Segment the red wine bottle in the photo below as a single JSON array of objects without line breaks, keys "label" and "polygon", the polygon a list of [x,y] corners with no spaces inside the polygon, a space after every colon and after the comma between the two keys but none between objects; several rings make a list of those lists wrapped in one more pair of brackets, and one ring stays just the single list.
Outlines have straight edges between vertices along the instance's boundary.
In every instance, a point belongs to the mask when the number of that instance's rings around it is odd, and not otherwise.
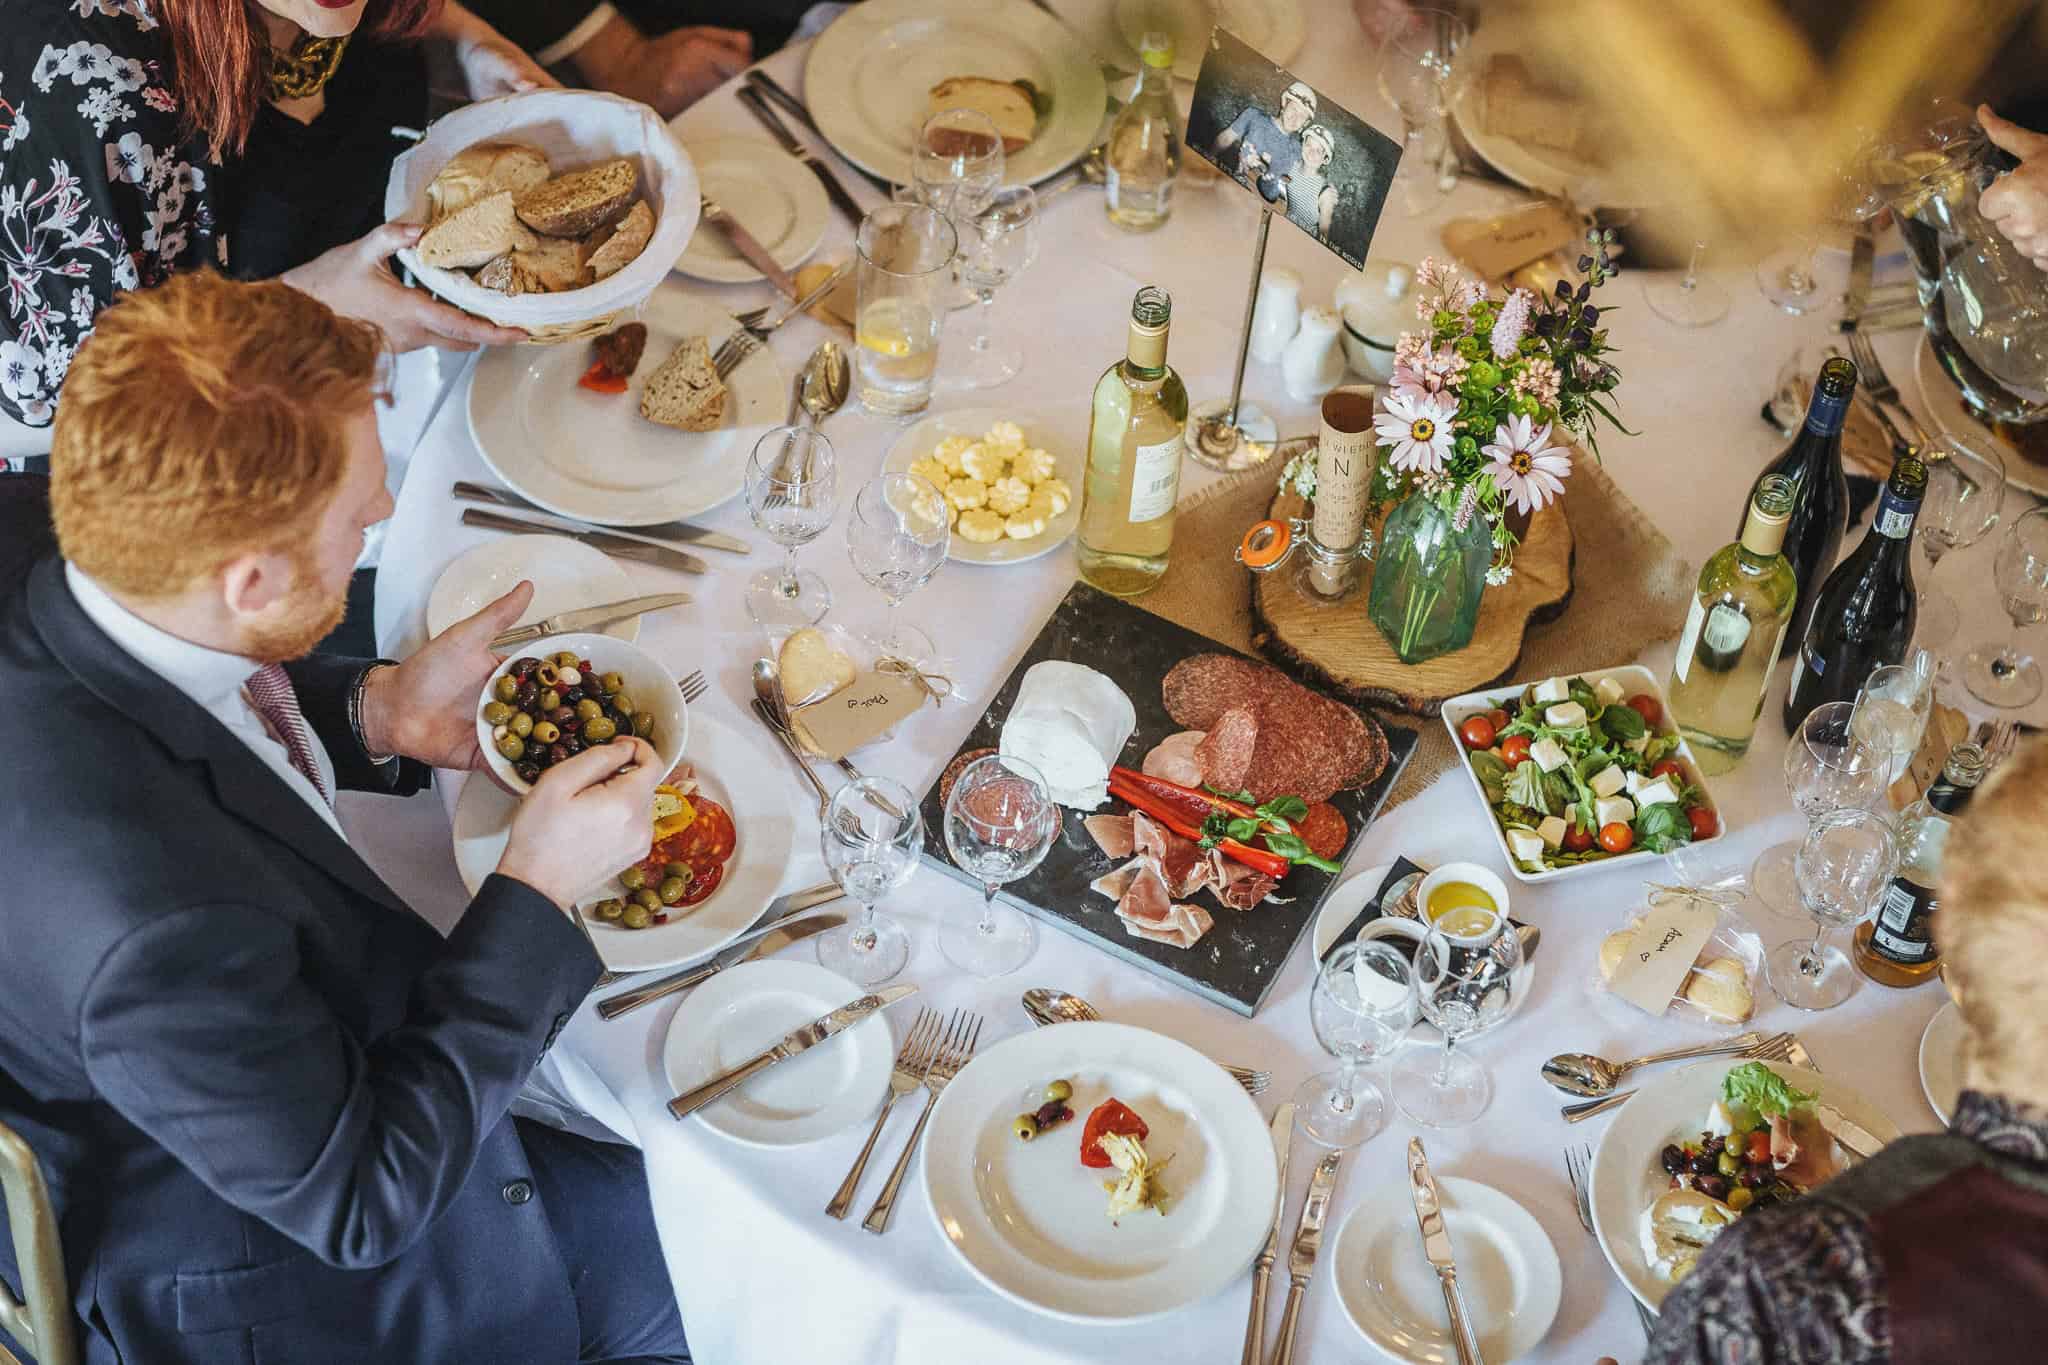
[{"label": "red wine bottle", "polygon": [[1848,490],[1841,458],[1841,433],[1859,373],[1847,358],[1833,357],[1824,362],[1816,379],[1804,427],[1785,450],[1760,473],[1744,503],[1745,513],[1754,502],[1764,477],[1775,473],[1790,478],[1797,489],[1781,552],[1792,565],[1798,586],[1796,614],[1781,647],[1781,655],[1793,652],[1803,638],[1820,582],[1835,563],[1848,524]]}]

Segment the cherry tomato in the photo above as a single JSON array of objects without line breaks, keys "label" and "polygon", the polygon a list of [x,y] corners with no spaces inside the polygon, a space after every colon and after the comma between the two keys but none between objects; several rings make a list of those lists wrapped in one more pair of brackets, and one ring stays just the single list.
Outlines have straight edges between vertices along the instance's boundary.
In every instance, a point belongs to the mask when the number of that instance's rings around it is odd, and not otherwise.
[{"label": "cherry tomato", "polygon": [[1652,779],[1669,775],[1675,778],[1681,785],[1685,783],[1685,776],[1684,769],[1678,761],[1667,757],[1653,766],[1650,773]]},{"label": "cherry tomato", "polygon": [[1562,850],[1569,853],[1583,852],[1591,848],[1594,842],[1594,833],[1574,823],[1569,825],[1561,843]]},{"label": "cherry tomato", "polygon": [[1717,820],[1713,812],[1704,806],[1698,806],[1687,809],[1686,813],[1690,826],[1693,839],[1704,839],[1712,837],[1718,830]]},{"label": "cherry tomato", "polygon": [[1503,709],[1497,708],[1485,713],[1485,717],[1492,726],[1497,734],[1511,723],[1511,718],[1508,712]]},{"label": "cherry tomato", "polygon": [[1633,841],[1632,829],[1628,824],[1620,822],[1610,822],[1599,829],[1598,840],[1602,848],[1611,853],[1625,853],[1632,847]]},{"label": "cherry tomato", "polygon": [[1092,1168],[1108,1168],[1112,1163],[1099,1146],[1100,1137],[1111,1133],[1143,1140],[1149,1135],[1148,1125],[1133,1111],[1116,1098],[1109,1098],[1095,1108],[1085,1122],[1080,1143],[1080,1159],[1083,1165]]},{"label": "cherry tomato", "polygon": [[1750,1133],[1746,1140],[1746,1159],[1752,1163],[1768,1163],[1771,1155],[1770,1133],[1768,1129],[1759,1129]]},{"label": "cherry tomato", "polygon": [[1660,724],[1663,715],[1661,704],[1653,697],[1646,694],[1638,694],[1628,698],[1626,704],[1632,709],[1636,710],[1648,726],[1653,729]]},{"label": "cherry tomato", "polygon": [[1505,764],[1511,769],[1530,758],[1530,741],[1526,735],[1514,735],[1501,741],[1501,756]]},{"label": "cherry tomato", "polygon": [[1460,726],[1461,739],[1468,749],[1478,750],[1491,748],[1495,740],[1496,727],[1484,715],[1475,715],[1466,719]]}]

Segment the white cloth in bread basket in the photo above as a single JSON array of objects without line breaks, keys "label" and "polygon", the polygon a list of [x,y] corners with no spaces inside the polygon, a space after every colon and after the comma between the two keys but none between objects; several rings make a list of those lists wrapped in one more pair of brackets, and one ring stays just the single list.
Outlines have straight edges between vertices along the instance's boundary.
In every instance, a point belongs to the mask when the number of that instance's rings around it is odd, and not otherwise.
[{"label": "white cloth in bread basket", "polygon": [[526,329],[534,342],[551,343],[598,335],[645,300],[667,275],[696,230],[700,207],[699,183],[690,157],[652,108],[614,95],[580,90],[542,90],[488,99],[460,108],[433,122],[423,140],[395,159],[387,187],[385,219],[426,223],[428,185],[454,155],[481,141],[517,141],[540,149],[557,175],[613,157],[630,157],[639,165],[641,193],[657,216],[652,238],[637,258],[607,279],[572,291],[511,297],[478,284],[465,272],[423,266],[409,247],[398,254],[419,282],[445,301],[501,325]]}]

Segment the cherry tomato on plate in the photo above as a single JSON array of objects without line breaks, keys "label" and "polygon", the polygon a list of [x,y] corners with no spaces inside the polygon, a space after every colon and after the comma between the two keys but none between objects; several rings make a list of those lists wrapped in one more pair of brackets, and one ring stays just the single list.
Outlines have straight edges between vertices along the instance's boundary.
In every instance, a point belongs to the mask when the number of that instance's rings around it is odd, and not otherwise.
[{"label": "cherry tomato on plate", "polygon": [[1505,764],[1511,769],[1530,758],[1530,741],[1526,735],[1507,736],[1501,743],[1501,756]]},{"label": "cherry tomato on plate", "polygon": [[1648,726],[1654,729],[1662,721],[1662,708],[1657,699],[1646,694],[1638,694],[1628,698],[1626,704],[1632,709],[1636,710]]},{"label": "cherry tomato on plate", "polygon": [[1695,806],[1687,810],[1686,814],[1691,827],[1691,834],[1694,839],[1708,839],[1718,832],[1718,822],[1713,812],[1704,806]]},{"label": "cherry tomato on plate", "polygon": [[1750,1133],[1746,1140],[1746,1159],[1752,1163],[1763,1163],[1770,1161],[1771,1151],[1770,1132],[1766,1129],[1759,1129]]},{"label": "cherry tomato on plate", "polygon": [[1497,708],[1485,713],[1485,717],[1492,726],[1497,734],[1511,723],[1511,718],[1506,710]]},{"label": "cherry tomato on plate", "polygon": [[1600,828],[1598,839],[1601,847],[1608,852],[1617,854],[1629,851],[1633,844],[1632,828],[1628,824],[1616,821],[1608,823]]},{"label": "cherry tomato on plate", "polygon": [[1585,829],[1575,823],[1569,825],[1561,843],[1562,850],[1569,853],[1584,852],[1593,846],[1595,837],[1592,831]]},{"label": "cherry tomato on plate", "polygon": [[1461,723],[1459,732],[1462,741],[1468,749],[1477,750],[1489,749],[1494,745],[1496,728],[1485,715],[1473,715]]},{"label": "cherry tomato on plate", "polygon": [[1135,1112],[1114,1097],[1105,1100],[1092,1111],[1085,1122],[1080,1142],[1080,1160],[1083,1165],[1092,1168],[1108,1168],[1112,1163],[1099,1146],[1100,1137],[1111,1133],[1143,1140],[1149,1135],[1149,1127]]},{"label": "cherry tomato on plate", "polygon": [[1681,764],[1676,759],[1666,758],[1654,765],[1650,771],[1650,775],[1652,779],[1669,775],[1675,778],[1681,785],[1685,783],[1685,773]]}]

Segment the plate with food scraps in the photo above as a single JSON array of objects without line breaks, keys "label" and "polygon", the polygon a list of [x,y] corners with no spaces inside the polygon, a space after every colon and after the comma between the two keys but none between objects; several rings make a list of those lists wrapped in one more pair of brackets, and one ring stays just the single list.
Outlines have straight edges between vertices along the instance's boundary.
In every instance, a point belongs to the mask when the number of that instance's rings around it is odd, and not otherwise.
[{"label": "plate with food scraps", "polygon": [[[1706,844],[1722,837],[1726,829],[1692,752],[1671,719],[1663,690],[1648,668],[1626,665],[1468,693],[1444,702],[1440,716],[1464,760],[1460,766],[1488,817],[1487,823],[1513,877],[1528,883],[1555,881],[1598,869],[1653,860],[1685,844]],[[1593,807],[1590,820],[1579,819],[1581,805]],[[1510,723],[1498,725],[1503,710]]]},{"label": "plate with food scraps", "polygon": [[[1854,1159],[1822,1129],[1819,1106],[1829,1106],[1882,1142],[1896,1141],[1901,1130],[1884,1112],[1839,1080],[1784,1063],[1730,1063],[1724,1060],[1700,1063],[1645,1082],[1611,1122],[1595,1150],[1590,1197],[1597,1239],[1614,1271],[1645,1306],[1657,1309],[1698,1247],[1742,1215],[1736,1204],[1750,1210],[1791,1198]],[[1704,1154],[1708,1137],[1719,1136],[1724,1144],[1763,1123],[1770,1133],[1766,1112],[1786,1105],[1785,1142],[1770,1138],[1769,1173],[1753,1186],[1746,1182],[1753,1170],[1763,1170],[1744,1154],[1731,1178],[1712,1156],[1706,1173],[1682,1173],[1699,1188],[1676,1190],[1665,1149],[1694,1147]]]},{"label": "plate with food scraps", "polygon": [[[1131,1026],[1089,1021],[1013,1036],[979,1054],[939,1095],[924,1142],[924,1178],[933,1218],[947,1244],[977,1278],[1002,1297],[1049,1316],[1084,1323],[1135,1322],[1170,1314],[1234,1284],[1265,1240],[1281,1190],[1267,1125],[1250,1098],[1217,1064],[1178,1040]],[[1092,1134],[1101,1153],[1103,1132],[1136,1140],[1136,1151],[1118,1141],[1114,1164],[1083,1164],[1083,1139]],[[1046,1104],[1057,1103],[1070,1116],[1038,1126]],[[1035,1128],[1027,1141],[1017,1131],[1028,1115]]]},{"label": "plate with food scraps", "polygon": [[[600,551],[566,538],[550,535],[518,535],[492,538],[460,555],[445,568],[432,589],[425,614],[430,638],[488,606],[523,580],[533,583],[533,599],[514,626],[524,626],[558,613],[624,600],[634,595],[630,579],[620,565]],[[638,639],[640,618],[636,616],[604,628],[603,633],[631,644]]]},{"label": "plate with food scraps", "polygon": [[469,430],[487,466],[512,489],[548,511],[601,525],[634,526],[696,516],[741,493],[749,454],[762,431],[784,420],[790,381],[770,348],[762,347],[728,375],[722,411],[706,431],[683,430],[641,415],[649,384],[657,383],[659,411],[685,418],[681,375],[690,370],[685,344],[700,339],[711,354],[740,327],[720,305],[694,296],[672,277],[645,300],[637,320],[648,329],[644,349],[624,392],[601,392],[579,382],[598,359],[592,342],[488,348],[478,362],[468,398]]},{"label": "plate with food scraps", "polygon": [[[697,172],[704,197],[718,204],[766,249],[777,265],[792,273],[819,246],[830,216],[830,206],[821,182],[808,168],[773,142],[749,137],[688,137],[679,132]],[[745,283],[763,279],[763,273],[740,255],[723,231],[701,219],[675,269],[689,276],[720,283]],[[670,125],[679,128],[680,118]]]},{"label": "plate with food scraps", "polygon": [[[659,840],[639,868],[646,877],[641,888],[627,888],[616,874],[630,869],[593,869],[589,887],[577,908],[608,970],[638,971],[684,964],[718,951],[752,926],[777,893],[793,847],[795,799],[779,759],[753,727],[734,729],[702,713],[692,718],[688,751],[683,764],[698,788],[686,798],[697,818]],[[470,774],[457,800],[453,821],[453,855],[465,886],[473,896],[501,858],[518,799],[481,774]],[[653,889],[658,901],[670,861],[691,867],[691,883],[673,904],[649,911],[647,928],[628,928],[622,906],[616,920],[599,911],[600,902],[626,901],[634,889]],[[709,891],[702,889],[702,879],[716,876]]]},{"label": "plate with food scraps", "polygon": [[911,472],[931,482],[946,497],[953,528],[948,557],[961,563],[1010,564],[1037,559],[1058,549],[1078,528],[1083,467],[1080,451],[1044,422],[1012,409],[979,407],[931,414],[908,428],[889,449],[883,464],[884,472]]},{"label": "plate with food scraps", "polygon": [[[815,1142],[834,1135],[872,1115],[888,1089],[895,1048],[885,1011],[763,1072],[723,1098],[695,1112],[695,1117],[716,1133],[754,1147],[787,1147]],[[863,988],[814,963],[771,959],[744,963],[721,972],[689,994],[672,1017],[664,1049],[664,1070],[669,1084],[678,1095],[749,1061],[796,1029],[863,996]]]},{"label": "plate with food scraps", "polygon": [[[1509,1196],[1476,1181],[1447,1175],[1437,1177],[1445,1229],[1456,1258],[1459,1287],[1484,1360],[1515,1360],[1532,1350],[1548,1331],[1561,1302],[1562,1274],[1556,1250],[1535,1218]],[[1405,1182],[1377,1183],[1344,1220],[1331,1247],[1335,1291],[1348,1319],[1369,1342],[1393,1359],[1420,1365],[1454,1365],[1459,1359],[1449,1330],[1439,1280],[1419,1241],[1411,1189]]]},{"label": "plate with food scraps", "polygon": [[1967,1030],[1957,1005],[1951,999],[1933,1016],[1923,1034],[1918,1051],[1918,1069],[1924,1093],[1931,1108],[1945,1125],[1951,1122],[1964,1082],[1964,1048]]}]

